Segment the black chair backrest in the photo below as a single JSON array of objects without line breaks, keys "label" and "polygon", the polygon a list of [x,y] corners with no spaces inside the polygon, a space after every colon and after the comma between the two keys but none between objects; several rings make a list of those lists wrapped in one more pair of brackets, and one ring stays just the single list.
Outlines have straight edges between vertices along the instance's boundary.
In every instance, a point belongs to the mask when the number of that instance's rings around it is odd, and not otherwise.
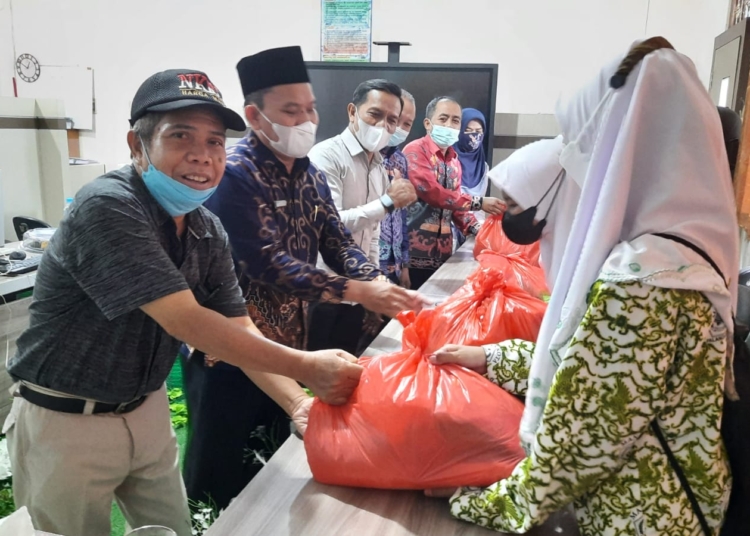
[{"label": "black chair backrest", "polygon": [[24,233],[31,229],[44,228],[51,228],[51,226],[45,222],[31,217],[18,216],[12,218],[14,229],[19,240],[23,240]]}]

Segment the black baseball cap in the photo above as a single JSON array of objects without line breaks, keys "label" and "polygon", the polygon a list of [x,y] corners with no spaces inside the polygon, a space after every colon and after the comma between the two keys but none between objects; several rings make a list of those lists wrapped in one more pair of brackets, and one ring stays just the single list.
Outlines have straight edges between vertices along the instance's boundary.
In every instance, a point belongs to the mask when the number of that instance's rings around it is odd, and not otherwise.
[{"label": "black baseball cap", "polygon": [[221,93],[204,72],[185,69],[172,69],[157,73],[148,78],[139,88],[132,102],[130,123],[131,127],[139,119],[150,112],[166,112],[197,105],[209,105],[222,119],[226,128],[237,131],[243,131],[247,128],[241,116],[225,106]]}]

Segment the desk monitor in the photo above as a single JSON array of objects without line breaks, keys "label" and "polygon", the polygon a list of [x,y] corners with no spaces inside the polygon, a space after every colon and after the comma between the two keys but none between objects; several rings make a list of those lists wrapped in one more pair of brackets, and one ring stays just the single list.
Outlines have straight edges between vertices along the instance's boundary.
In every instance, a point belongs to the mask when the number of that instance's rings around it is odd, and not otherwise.
[{"label": "desk monitor", "polygon": [[486,116],[487,128],[483,142],[488,162],[491,166],[498,68],[497,64],[447,64],[306,62],[317,101],[320,123],[317,133],[318,142],[339,134],[349,124],[346,108],[357,85],[368,79],[383,78],[395,83],[407,90],[416,98],[416,118],[407,143],[425,135],[423,121],[427,104],[434,97],[443,95],[452,96],[464,107],[471,107],[479,110]]},{"label": "desk monitor", "polygon": [[715,104],[733,109],[742,116],[745,102],[750,70],[750,25],[748,25],[748,19],[744,19],[715,38],[713,61],[709,88],[709,92]]}]

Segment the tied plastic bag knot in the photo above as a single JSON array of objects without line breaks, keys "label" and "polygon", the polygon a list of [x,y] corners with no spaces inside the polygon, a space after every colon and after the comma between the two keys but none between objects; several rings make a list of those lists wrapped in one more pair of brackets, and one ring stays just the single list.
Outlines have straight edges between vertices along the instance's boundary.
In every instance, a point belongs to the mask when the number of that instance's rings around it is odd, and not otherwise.
[{"label": "tied plastic bag knot", "polygon": [[496,215],[494,216],[488,216],[485,220],[475,239],[474,257],[478,259],[479,255],[486,252],[498,253],[505,255],[517,255],[521,257],[532,266],[538,267],[539,263],[540,247],[539,242],[525,246],[516,244],[509,240],[502,229],[502,215]]},{"label": "tied plastic bag knot", "polygon": [[[435,309],[425,309],[419,313],[420,322],[417,323],[418,314],[413,311],[404,311],[398,314],[396,318],[404,328],[402,335],[402,351],[414,351],[424,353],[429,336],[425,331],[426,324],[435,313]],[[429,355],[425,355],[426,360]]]},{"label": "tied plastic bag knot", "polygon": [[478,297],[481,296],[487,297],[495,292],[505,290],[506,286],[506,277],[502,269],[491,268],[478,272],[474,278],[470,280],[472,289]]}]

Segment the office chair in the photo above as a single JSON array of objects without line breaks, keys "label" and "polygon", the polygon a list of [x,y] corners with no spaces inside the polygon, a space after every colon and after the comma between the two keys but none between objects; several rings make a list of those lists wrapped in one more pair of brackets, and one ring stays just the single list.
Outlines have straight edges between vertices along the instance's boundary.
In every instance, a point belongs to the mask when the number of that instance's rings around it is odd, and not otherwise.
[{"label": "office chair", "polygon": [[39,228],[51,228],[51,225],[35,218],[19,216],[11,218],[18,240],[23,240],[23,236],[26,231]]}]

